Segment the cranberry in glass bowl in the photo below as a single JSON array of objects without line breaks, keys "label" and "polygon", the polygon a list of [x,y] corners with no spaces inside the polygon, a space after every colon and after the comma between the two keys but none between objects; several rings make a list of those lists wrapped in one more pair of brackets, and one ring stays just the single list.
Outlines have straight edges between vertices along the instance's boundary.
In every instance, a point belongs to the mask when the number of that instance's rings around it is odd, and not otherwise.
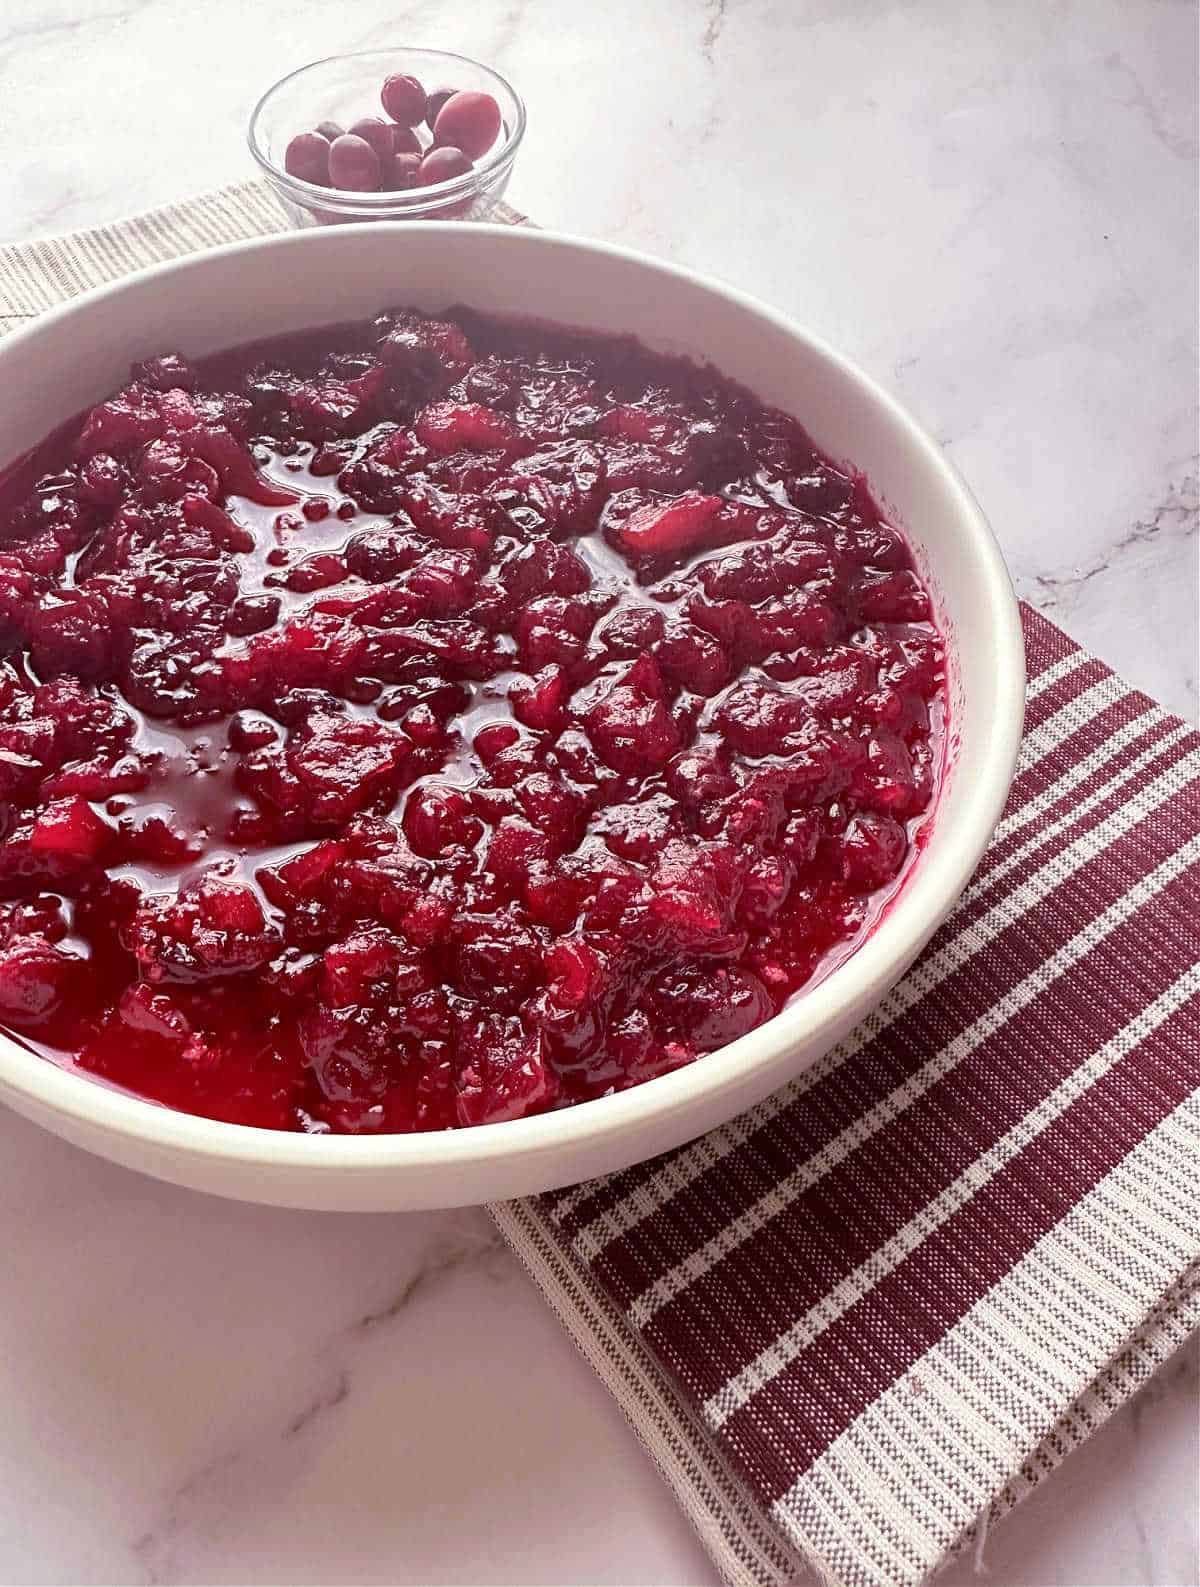
[{"label": "cranberry in glass bowl", "polygon": [[[301,227],[378,220],[417,219],[487,220],[505,192],[526,125],[525,108],[518,94],[502,76],[483,64],[450,52],[411,48],[389,48],[332,57],[306,65],[277,82],[261,97],[250,118],[248,144],[294,225]],[[480,138],[456,159],[447,159],[446,141],[423,116],[411,123],[422,89],[432,121],[451,97],[460,96],[451,124],[462,122],[467,138],[480,124],[470,110],[491,109]],[[369,154],[347,142],[333,152],[342,137],[356,138],[368,121]],[[407,156],[415,152],[423,162],[437,147],[439,155],[413,177]],[[395,151],[390,159],[378,142],[391,130]],[[495,124],[498,111],[499,130],[483,144]],[[322,161],[320,143],[329,151]]]}]

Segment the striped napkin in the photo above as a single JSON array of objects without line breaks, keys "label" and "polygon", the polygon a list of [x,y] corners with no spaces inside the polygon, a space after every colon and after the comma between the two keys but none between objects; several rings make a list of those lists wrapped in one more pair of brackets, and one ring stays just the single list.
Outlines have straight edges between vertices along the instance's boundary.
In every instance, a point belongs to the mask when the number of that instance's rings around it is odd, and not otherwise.
[{"label": "striped napkin", "polygon": [[1025,738],[1012,794],[991,845],[957,909],[904,980],[853,1036],[764,1104],[695,1143],[622,1173],[492,1212],[586,1356],[611,1387],[730,1582],[783,1584],[813,1565],[824,1580],[852,1587],[911,1587],[1020,1500],[1200,1324],[1200,738],[1026,607],[1023,613],[1029,680]]},{"label": "striped napkin", "polygon": [[[913,1587],[1013,1506],[1147,1378],[1200,1321],[1200,738],[1027,608],[1023,614],[1030,677],[1025,741],[1011,798],[988,852],[956,911],[912,970],[856,1034],[761,1106],[707,1137],[634,1169],[561,1192],[490,1209],[573,1338],[613,1392],[729,1583],[775,1586],[816,1575],[845,1587]],[[0,250],[0,332],[93,284],[192,249],[287,227],[266,189],[245,184],[92,231]]]}]

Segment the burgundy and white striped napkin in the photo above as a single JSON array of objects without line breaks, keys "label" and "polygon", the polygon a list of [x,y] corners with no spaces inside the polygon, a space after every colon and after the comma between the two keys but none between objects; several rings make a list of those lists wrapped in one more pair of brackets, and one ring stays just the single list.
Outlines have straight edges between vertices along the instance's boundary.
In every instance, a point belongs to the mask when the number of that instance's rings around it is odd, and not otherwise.
[{"label": "burgundy and white striped napkin", "polygon": [[[571,1190],[490,1209],[567,1328],[617,1398],[730,1583],[778,1587],[813,1570],[842,1587],[912,1587],[1030,1490],[1200,1323],[1200,739],[1029,609],[1023,612],[1030,678],[1025,740],[1012,796],[992,844],[958,908],[911,971],[857,1033],[773,1098],[711,1135],[642,1166]],[[287,225],[267,190],[251,182],[92,231],[0,250],[0,333],[72,294],[153,261]]]},{"label": "burgundy and white striped napkin", "polygon": [[904,980],[852,1037],[768,1101],[712,1134],[646,1165],[492,1212],[571,1333],[618,1398],[730,1582],[780,1584],[812,1565],[825,1580],[853,1587],[910,1587],[1019,1500],[1200,1323],[1200,736],[1132,689],[1031,609],[1023,612],[1030,682],[1025,738],[1013,791],[992,843],[957,909]]}]

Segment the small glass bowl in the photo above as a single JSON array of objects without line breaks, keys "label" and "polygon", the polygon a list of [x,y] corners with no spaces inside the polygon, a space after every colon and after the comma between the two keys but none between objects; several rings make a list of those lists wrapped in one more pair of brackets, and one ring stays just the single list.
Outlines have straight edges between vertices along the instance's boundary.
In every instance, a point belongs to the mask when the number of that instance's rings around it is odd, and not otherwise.
[{"label": "small glass bowl", "polygon": [[[306,65],[280,80],[261,97],[251,116],[248,131],[249,151],[265,172],[294,224],[301,227],[363,221],[420,218],[478,220],[487,219],[506,189],[526,125],[525,105],[510,84],[495,71],[466,57],[447,52],[395,47],[332,57]],[[497,101],[501,112],[501,134],[493,148],[468,172],[432,186],[417,189],[366,193],[321,187],[289,174],[284,168],[284,153],[291,138],[327,119],[346,126],[368,115],[387,120],[379,100],[383,80],[394,74],[414,75],[430,93],[442,88],[488,92]]]}]

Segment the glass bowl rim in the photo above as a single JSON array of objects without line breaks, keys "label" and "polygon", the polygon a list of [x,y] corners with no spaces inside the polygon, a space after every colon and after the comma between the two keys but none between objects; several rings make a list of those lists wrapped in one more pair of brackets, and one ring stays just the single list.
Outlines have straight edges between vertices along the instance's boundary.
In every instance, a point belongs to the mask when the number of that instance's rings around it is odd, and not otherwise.
[{"label": "glass bowl rim", "polygon": [[[473,195],[488,185],[490,179],[503,173],[514,161],[526,128],[527,116],[523,99],[507,78],[490,65],[459,53],[406,44],[330,55],[302,64],[269,86],[254,105],[247,129],[247,143],[252,156],[273,182],[303,207],[372,215],[393,210],[418,209],[432,200],[440,206]],[[268,157],[259,140],[259,121],[275,94],[305,73],[341,62],[400,56],[407,52],[417,52],[488,74],[510,94],[517,111],[507,137],[470,171],[427,187],[371,193],[322,186],[292,175]]]}]

